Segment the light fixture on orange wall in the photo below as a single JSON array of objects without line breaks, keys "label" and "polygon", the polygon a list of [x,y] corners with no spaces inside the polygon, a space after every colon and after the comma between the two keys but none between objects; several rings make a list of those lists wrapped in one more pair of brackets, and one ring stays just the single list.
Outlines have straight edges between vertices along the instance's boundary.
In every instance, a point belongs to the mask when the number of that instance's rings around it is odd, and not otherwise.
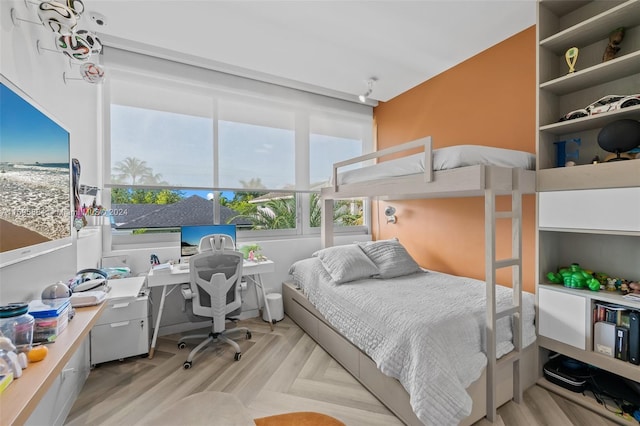
[{"label": "light fixture on orange wall", "polygon": [[396,215],[395,217],[396,210],[393,206],[389,206],[385,209],[384,213],[386,218],[387,223],[390,223],[395,224],[397,221]]},{"label": "light fixture on orange wall", "polygon": [[367,91],[363,94],[359,96],[359,98],[360,102],[365,103],[373,91],[373,87],[374,83],[378,80],[374,77],[370,77],[366,82],[367,86]]}]

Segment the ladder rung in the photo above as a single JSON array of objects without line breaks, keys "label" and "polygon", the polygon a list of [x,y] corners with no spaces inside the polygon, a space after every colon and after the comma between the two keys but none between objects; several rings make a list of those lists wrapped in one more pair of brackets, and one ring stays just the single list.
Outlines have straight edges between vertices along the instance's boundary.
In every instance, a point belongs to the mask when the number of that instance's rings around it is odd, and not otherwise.
[{"label": "ladder rung", "polygon": [[509,316],[516,313],[520,313],[520,306],[512,306],[512,307],[496,313],[496,320],[503,317]]},{"label": "ladder rung", "polygon": [[514,213],[511,211],[498,211],[496,212],[495,213],[495,218],[498,219],[514,218]]},{"label": "ladder rung", "polygon": [[515,266],[519,266],[520,264],[520,259],[518,258],[509,258],[511,259],[507,259],[497,260],[495,263],[495,267],[496,269]]}]

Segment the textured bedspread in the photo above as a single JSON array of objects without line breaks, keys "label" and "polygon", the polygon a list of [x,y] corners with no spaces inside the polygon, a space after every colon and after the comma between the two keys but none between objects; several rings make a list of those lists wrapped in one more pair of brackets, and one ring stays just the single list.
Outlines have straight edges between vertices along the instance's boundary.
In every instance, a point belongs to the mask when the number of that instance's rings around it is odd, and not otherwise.
[{"label": "textured bedspread", "polygon": [[[291,267],[291,273],[308,298],[336,329],[373,359],[382,372],[399,380],[410,395],[410,403],[418,418],[427,425],[443,425],[456,424],[471,413],[472,401],[465,389],[479,378],[487,362],[484,352],[485,284],[481,281],[434,272],[419,273],[389,280],[365,279],[336,286],[318,258],[309,258],[296,263]],[[534,295],[523,292],[523,321],[524,325],[523,346],[527,346],[535,341],[534,312]],[[513,349],[510,318],[501,318],[497,325],[497,353],[499,358]],[[511,288],[498,286],[496,291],[498,311],[511,305]]]}]

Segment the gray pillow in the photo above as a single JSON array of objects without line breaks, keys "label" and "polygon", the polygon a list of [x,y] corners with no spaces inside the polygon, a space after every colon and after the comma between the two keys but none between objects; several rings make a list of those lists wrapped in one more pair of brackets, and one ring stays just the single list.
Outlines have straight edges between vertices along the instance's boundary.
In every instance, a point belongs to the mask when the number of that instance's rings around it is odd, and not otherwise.
[{"label": "gray pillow", "polygon": [[369,259],[358,245],[354,244],[349,245],[335,246],[317,251],[312,255],[318,257],[327,271],[331,276],[335,283],[341,284],[360,279],[369,278],[379,273],[378,269],[374,263]]},{"label": "gray pillow", "polygon": [[361,243],[359,245],[367,256],[372,260],[379,270],[379,274],[376,278],[388,279],[411,274],[421,271],[420,267],[396,238],[388,240],[383,240]]}]

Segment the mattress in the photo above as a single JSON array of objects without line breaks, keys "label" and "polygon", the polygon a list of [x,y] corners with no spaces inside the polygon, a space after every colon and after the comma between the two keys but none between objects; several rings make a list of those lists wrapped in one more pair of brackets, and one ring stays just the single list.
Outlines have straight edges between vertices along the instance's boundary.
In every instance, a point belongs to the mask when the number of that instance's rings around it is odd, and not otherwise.
[{"label": "mattress", "polygon": [[[457,424],[471,413],[472,401],[465,388],[479,378],[487,362],[485,351],[485,285],[482,281],[430,271],[425,271],[387,280],[369,278],[338,285],[334,282],[318,258],[313,257],[295,263],[290,271],[296,283],[329,323],[376,362],[377,367],[385,374],[399,380],[409,394],[412,408],[422,423],[440,425]],[[524,292],[523,297],[523,315],[524,333],[522,339],[524,348],[535,341],[534,310],[534,294]],[[505,317],[498,320],[496,330],[497,356],[501,357],[512,350],[512,318]],[[496,286],[498,312],[511,306],[512,291],[509,287]]]},{"label": "mattress", "polygon": [[[474,145],[457,145],[433,150],[433,170],[438,171],[476,165],[491,165],[512,168],[522,168],[528,170],[535,170],[535,155],[524,151]],[[393,177],[397,177],[424,173],[425,169],[424,160],[424,152],[382,162],[377,164],[347,171],[338,174],[338,184],[349,184]]]}]

